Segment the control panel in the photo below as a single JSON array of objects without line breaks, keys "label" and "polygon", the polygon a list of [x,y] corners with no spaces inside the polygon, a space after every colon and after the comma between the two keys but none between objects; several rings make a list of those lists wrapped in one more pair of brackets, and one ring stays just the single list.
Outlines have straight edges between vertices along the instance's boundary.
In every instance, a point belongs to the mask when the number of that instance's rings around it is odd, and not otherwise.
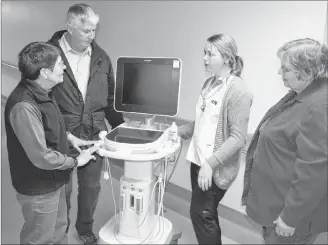
[{"label": "control panel", "polygon": [[120,205],[120,210],[125,212],[128,208],[130,213],[132,210],[135,214],[139,215],[143,213],[144,212],[144,208],[149,200],[144,199],[146,196],[147,198],[152,190],[151,189],[152,183],[151,185],[149,181],[138,181],[127,178],[126,179],[123,175],[120,182],[121,186]]}]

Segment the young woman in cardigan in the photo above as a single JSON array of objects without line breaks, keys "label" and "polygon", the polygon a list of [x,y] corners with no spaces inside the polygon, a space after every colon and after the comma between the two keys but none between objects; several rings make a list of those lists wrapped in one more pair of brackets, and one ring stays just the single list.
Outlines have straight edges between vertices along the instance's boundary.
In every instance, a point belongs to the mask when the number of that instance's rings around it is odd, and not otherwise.
[{"label": "young woman in cardigan", "polygon": [[179,134],[183,139],[191,138],[190,144],[187,154],[187,160],[191,162],[190,173],[191,177],[192,193],[190,212],[193,225],[196,235],[199,244],[221,244],[221,231],[218,218],[217,208],[220,201],[229,187],[236,177],[239,169],[239,159],[242,149],[246,142],[247,131],[250,111],[253,96],[240,77],[243,67],[243,63],[242,58],[237,55],[237,48],[235,40],[231,37],[223,34],[219,34],[208,37],[204,51],[204,63],[206,71],[214,75],[205,81],[196,106],[196,117],[194,122],[178,127]]}]

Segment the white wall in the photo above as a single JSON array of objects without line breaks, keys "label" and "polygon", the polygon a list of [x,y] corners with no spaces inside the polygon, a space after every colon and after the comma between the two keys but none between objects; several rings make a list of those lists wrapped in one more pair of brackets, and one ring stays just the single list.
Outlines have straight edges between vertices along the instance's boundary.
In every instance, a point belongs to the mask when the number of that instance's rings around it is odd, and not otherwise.
[{"label": "white wall", "polygon": [[[182,87],[179,117],[192,120],[195,113],[193,108],[201,86],[204,80],[204,75],[202,65],[202,58],[205,39],[215,33],[225,33],[233,36],[236,40],[239,47],[240,56],[244,58],[245,67],[243,76],[255,96],[249,128],[250,132],[254,131],[259,121],[268,108],[273,104],[286,92],[277,73],[279,65],[276,55],[276,50],[285,42],[292,39],[306,37],[323,40],[327,5],[326,1],[262,1],[240,1],[210,1],[206,2],[194,1],[89,1],[100,15],[100,28],[97,39],[101,46],[108,52],[114,63],[119,56],[175,56],[181,58],[183,62]],[[54,31],[64,27],[65,13],[72,2],[36,1],[2,1],[2,60],[15,63],[18,50],[31,41],[40,40],[45,40],[51,36]]]},{"label": "white wall", "polygon": [[[243,77],[255,96],[250,119],[249,132],[253,132],[265,112],[284,95],[286,91],[277,72],[280,65],[276,55],[277,49],[285,42],[297,38],[310,37],[320,41],[324,40],[324,31],[327,20],[327,2],[321,1],[206,1],[90,1],[90,3],[100,15],[100,26],[97,36],[97,41],[108,53],[116,68],[116,59],[120,56],[172,56],[181,58],[183,65],[180,108],[178,116],[186,119],[193,120],[195,114],[194,109],[204,78],[203,65],[203,50],[206,38],[213,34],[224,33],[233,36],[238,44],[240,56],[244,59],[244,67]],[[29,42],[39,40],[48,40],[54,31],[65,28],[65,17],[67,9],[74,2],[68,1],[2,1],[2,61],[16,64],[18,51]],[[185,162],[182,153],[180,162],[172,178],[172,182],[190,190],[189,167]],[[242,172],[238,179],[226,195],[223,203],[238,210],[242,185]],[[2,85],[6,86],[7,78],[3,77]]]},{"label": "white wall", "polygon": [[327,8],[326,19],[326,23],[325,30],[324,39],[323,43],[327,46],[328,46],[328,5],[327,3]]}]

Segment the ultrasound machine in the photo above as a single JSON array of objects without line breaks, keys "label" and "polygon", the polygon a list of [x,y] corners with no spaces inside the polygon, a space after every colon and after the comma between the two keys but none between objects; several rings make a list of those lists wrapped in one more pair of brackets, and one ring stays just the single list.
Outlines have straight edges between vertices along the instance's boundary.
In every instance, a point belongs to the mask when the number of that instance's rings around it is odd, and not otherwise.
[{"label": "ultrasound machine", "polygon": [[133,115],[142,116],[143,120],[133,120],[123,123],[108,133],[103,131],[99,135],[100,140],[95,144],[99,147],[98,154],[104,157],[107,166],[103,176],[107,179],[111,177],[109,163],[111,159],[119,159],[124,161],[124,174],[120,179],[120,201],[117,209],[114,196],[115,215],[99,230],[100,243],[107,244],[169,244],[172,238],[172,223],[164,217],[163,204],[164,191],[168,181],[168,162],[175,157],[181,148],[181,140],[178,136],[175,121],[171,125],[164,122],[155,122],[155,116],[168,117],[173,117],[177,115],[178,111],[180,83],[182,64],[180,59],[174,58],[120,57],[117,61],[117,67],[114,102],[114,109],[127,115]]}]

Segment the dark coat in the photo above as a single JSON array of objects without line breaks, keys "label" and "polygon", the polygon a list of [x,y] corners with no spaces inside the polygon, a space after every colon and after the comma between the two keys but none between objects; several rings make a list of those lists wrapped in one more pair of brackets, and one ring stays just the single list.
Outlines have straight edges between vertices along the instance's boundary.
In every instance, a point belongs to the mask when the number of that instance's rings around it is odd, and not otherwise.
[{"label": "dark coat", "polygon": [[[250,144],[247,154],[242,201],[246,208],[247,215],[261,225],[266,226],[273,225],[273,221],[279,216],[288,226],[296,228],[295,233],[319,233],[328,231],[327,218],[327,167],[328,163],[327,118],[327,103],[328,79],[316,79],[306,88],[296,96],[289,92],[285,97],[269,110],[260,123]],[[267,124],[264,123],[268,119]]]},{"label": "dark coat", "polygon": [[[85,103],[83,100],[82,94],[80,92],[66,56],[62,53],[62,58],[66,67],[64,74],[64,82],[54,87],[52,92],[55,97],[64,119],[67,131],[82,139],[89,140],[99,139],[98,136],[100,131],[107,130],[104,118],[107,119],[112,128],[114,128],[124,122],[122,113],[116,112],[113,107],[114,99],[114,90],[115,84],[112,65],[109,57],[104,50],[99,47],[95,41],[91,42],[92,52],[90,66],[90,75],[87,88]],[[60,31],[55,33],[49,42],[55,45],[62,51],[59,44],[59,40],[66,31]]]}]

